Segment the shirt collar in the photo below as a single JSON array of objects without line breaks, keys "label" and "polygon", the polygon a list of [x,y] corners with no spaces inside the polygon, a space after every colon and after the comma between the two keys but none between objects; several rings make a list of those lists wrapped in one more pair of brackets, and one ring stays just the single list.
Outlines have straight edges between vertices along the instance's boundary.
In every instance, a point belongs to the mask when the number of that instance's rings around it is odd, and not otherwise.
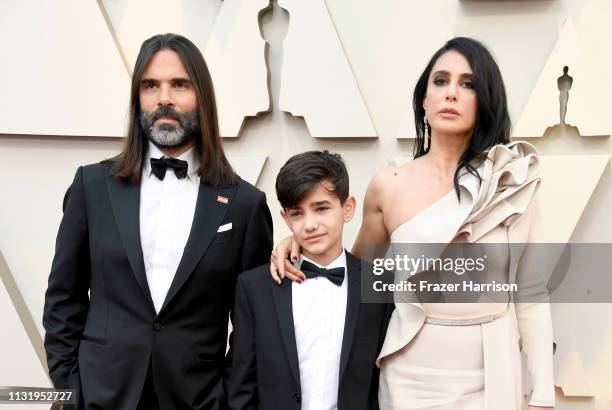
[{"label": "shirt collar", "polygon": [[329,264],[325,266],[321,265],[318,263],[301,254],[299,260],[294,265],[299,268],[304,260],[308,261],[313,264],[320,268],[332,269],[333,268],[342,267],[347,268],[346,253],[343,248],[341,254],[333,261]]},{"label": "shirt collar", "polygon": [[[199,182],[197,173],[199,166],[199,161],[196,155],[195,146],[194,146],[176,158],[188,162],[188,172],[186,178],[194,184]],[[143,176],[150,177],[152,173],[150,159],[154,158],[158,159],[166,156],[157,146],[150,141],[148,141],[148,148],[143,167]]]}]

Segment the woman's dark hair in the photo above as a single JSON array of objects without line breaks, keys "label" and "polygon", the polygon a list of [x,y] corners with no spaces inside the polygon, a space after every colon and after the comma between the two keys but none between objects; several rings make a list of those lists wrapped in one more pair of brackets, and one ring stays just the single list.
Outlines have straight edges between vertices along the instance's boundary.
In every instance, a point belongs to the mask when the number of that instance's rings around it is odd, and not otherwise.
[{"label": "woman's dark hair", "polygon": [[461,169],[465,168],[468,172],[480,178],[476,169],[477,165],[485,159],[487,151],[493,146],[510,142],[510,134],[511,124],[507,106],[507,101],[505,88],[499,68],[493,57],[484,45],[474,39],[463,37],[457,37],[450,40],[434,54],[419,79],[415,87],[413,99],[413,105],[416,130],[416,139],[414,147],[414,158],[427,154],[429,147],[425,149],[425,138],[431,138],[431,131],[425,136],[425,111],[423,107],[423,102],[427,92],[429,77],[436,62],[444,53],[453,50],[458,52],[466,58],[474,75],[474,87],[477,103],[477,113],[473,131],[468,146],[461,156],[454,177],[454,186],[459,198],[459,187],[458,183]]},{"label": "woman's dark hair", "polygon": [[116,178],[129,181],[133,184],[139,184],[141,177],[141,170],[148,147],[147,138],[142,129],[140,119],[141,108],[139,98],[139,92],[143,75],[152,57],[158,52],[164,50],[172,50],[178,55],[190,78],[196,92],[200,129],[200,136],[195,138],[195,149],[200,162],[198,172],[203,182],[216,187],[228,184],[233,185],[239,182],[239,177],[232,168],[224,153],[219,132],[218,118],[213,83],[205,61],[199,49],[188,39],[180,35],[168,33],[156,35],[144,41],[137,57],[132,78],[130,100],[129,123],[124,147],[120,155],[114,159],[111,174]]},{"label": "woman's dark hair", "polygon": [[349,194],[349,178],[347,169],[340,155],[326,151],[310,151],[295,155],[286,162],[278,173],[275,186],[278,200],[284,209],[296,208],[302,200],[319,184],[324,181],[329,181],[333,187],[331,192],[344,204]]}]

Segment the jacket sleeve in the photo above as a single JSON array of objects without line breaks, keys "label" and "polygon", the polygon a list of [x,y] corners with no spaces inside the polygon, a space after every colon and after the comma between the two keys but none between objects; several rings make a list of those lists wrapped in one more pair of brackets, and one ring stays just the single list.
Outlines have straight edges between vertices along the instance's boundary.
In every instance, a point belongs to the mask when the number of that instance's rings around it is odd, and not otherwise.
[{"label": "jacket sleeve", "polygon": [[551,314],[546,285],[548,276],[539,269],[529,268],[536,266],[537,254],[537,246],[530,246],[530,223],[537,217],[538,203],[536,198],[525,213],[511,227],[510,233],[512,241],[525,245],[516,269],[516,282],[519,287],[519,299],[524,301],[515,303],[515,308],[521,340],[522,349],[525,354],[533,388],[529,404],[534,406],[551,407],[555,405],[555,396],[553,370],[553,331]]},{"label": "jacket sleeve", "polygon": [[250,215],[243,243],[241,262],[241,272],[249,270],[266,263],[270,261],[270,256],[273,246],[273,227],[271,214],[266,201],[265,193],[261,192],[260,196]]},{"label": "jacket sleeve", "polygon": [[76,388],[71,381],[71,375],[78,371],[78,350],[86,319],[89,303],[90,263],[86,206],[83,185],[83,168],[79,166],[72,184],[67,191],[64,199],[63,214],[57,237],[54,257],[48,281],[43,314],[43,325],[46,331],[44,342],[50,376],[55,388]]},{"label": "jacket sleeve", "polygon": [[[269,262],[269,260],[273,245],[273,229],[271,213],[267,204],[265,193],[261,192],[252,210],[247,224],[242,249],[239,272],[244,272]],[[229,335],[229,348],[225,358],[224,383],[224,387],[227,393],[229,390],[229,379],[233,372],[234,340],[236,336],[235,327]],[[233,326],[236,322],[235,311],[238,306],[235,300],[230,315]],[[232,293],[232,297],[237,297],[237,292],[236,296]]]},{"label": "jacket sleeve", "polygon": [[230,410],[244,410],[257,408],[257,382],[254,319],[243,280],[239,277],[236,288],[235,305],[233,311],[233,331],[231,365],[231,370],[227,384],[228,394],[228,405]]},{"label": "jacket sleeve", "polygon": [[[392,313],[396,306],[392,303],[385,303],[381,320],[379,332],[379,336],[377,346],[377,355],[380,353],[386,336],[386,332],[390,319]],[[378,365],[374,362],[374,370],[370,388],[370,410],[378,410],[380,407],[378,400],[379,381],[380,371]],[[390,275],[392,280],[393,272],[385,272],[386,275]]]}]

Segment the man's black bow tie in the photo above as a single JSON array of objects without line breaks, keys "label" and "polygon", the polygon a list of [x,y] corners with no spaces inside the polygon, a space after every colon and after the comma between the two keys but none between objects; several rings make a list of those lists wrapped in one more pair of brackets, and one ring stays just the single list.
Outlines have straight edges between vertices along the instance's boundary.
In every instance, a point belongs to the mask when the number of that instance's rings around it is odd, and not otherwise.
[{"label": "man's black bow tie", "polygon": [[332,268],[332,269],[321,268],[308,261],[303,260],[301,265],[301,269],[307,278],[312,278],[321,276],[326,278],[336,285],[340,286],[344,280],[345,272],[345,268],[343,267]]},{"label": "man's black bow tie", "polygon": [[186,178],[188,168],[188,164],[186,161],[173,158],[160,158],[162,159],[151,158],[151,163],[152,171],[157,178],[161,180],[165,179],[165,174],[167,169],[173,169],[175,174],[178,179]]}]

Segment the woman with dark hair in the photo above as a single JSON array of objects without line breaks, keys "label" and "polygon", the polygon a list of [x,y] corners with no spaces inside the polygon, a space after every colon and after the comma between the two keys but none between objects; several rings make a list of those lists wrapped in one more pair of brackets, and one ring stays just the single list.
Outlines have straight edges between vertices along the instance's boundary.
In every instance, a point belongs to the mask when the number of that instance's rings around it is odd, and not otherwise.
[{"label": "woman with dark hair", "polygon": [[[472,39],[458,37],[449,41],[434,54],[417,83],[413,101],[417,134],[413,160],[401,166],[384,168],[372,179],[365,197],[362,225],[352,251],[359,256],[364,245],[386,243],[525,243],[529,241],[529,222],[535,210],[533,199],[539,185],[537,153],[529,143],[510,141],[510,122],[503,79],[495,60],[482,44]],[[552,328],[549,305],[545,303],[514,303],[509,294],[507,300],[496,303],[398,303],[403,295],[396,295],[396,305],[377,364],[380,368],[379,404],[381,409],[522,409],[523,403],[520,344],[525,355],[533,389],[529,403],[530,410],[552,408],[555,396],[552,369]],[[288,262],[280,263],[289,253],[293,259],[299,251],[294,241],[287,237],[272,253],[272,274],[278,282],[285,275],[294,280],[304,280],[304,276]],[[506,254],[497,256],[489,268],[506,284],[516,283],[525,259],[508,245]]]}]

